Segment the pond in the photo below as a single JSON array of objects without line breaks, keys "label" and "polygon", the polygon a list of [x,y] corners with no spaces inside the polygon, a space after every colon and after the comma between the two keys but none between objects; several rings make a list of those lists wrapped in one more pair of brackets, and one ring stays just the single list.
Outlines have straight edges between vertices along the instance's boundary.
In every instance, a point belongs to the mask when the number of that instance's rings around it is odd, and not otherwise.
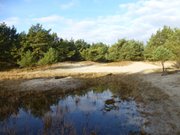
[{"label": "pond", "polygon": [[139,111],[140,105],[131,97],[124,97],[116,93],[116,91],[108,88],[99,89],[99,87],[94,87],[87,90],[62,95],[58,94],[49,95],[45,93],[41,94],[35,94],[32,96],[19,96],[20,98],[15,97],[10,99],[5,98],[1,98],[0,104],[1,108],[0,115],[0,134],[30,134],[34,135],[38,134],[67,135],[71,134],[74,135],[90,135],[88,134],[97,135],[112,135],[141,134],[142,130],[143,123],[143,119]]}]

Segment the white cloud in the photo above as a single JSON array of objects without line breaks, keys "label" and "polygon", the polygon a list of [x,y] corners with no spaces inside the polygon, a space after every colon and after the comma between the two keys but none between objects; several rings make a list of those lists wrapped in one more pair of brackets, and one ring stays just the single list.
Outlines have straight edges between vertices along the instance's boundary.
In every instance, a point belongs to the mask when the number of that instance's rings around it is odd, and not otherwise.
[{"label": "white cloud", "polygon": [[[170,0],[139,0],[139,1],[135,3],[131,3],[123,5],[120,5],[120,8],[127,8],[128,10],[124,16],[128,16],[131,21],[129,28],[129,34],[136,35],[138,35],[134,37],[138,39],[145,40],[154,32],[158,29],[162,27],[163,25],[167,25],[173,27],[180,27],[179,20],[180,22],[180,15],[179,17],[180,11],[180,1],[174,0],[168,1]],[[131,29],[135,30],[134,31],[134,32],[130,30]],[[142,33],[137,32],[139,31],[142,31]]]},{"label": "white cloud", "polygon": [[121,11],[121,9],[123,9],[128,10],[123,14],[119,14],[108,16],[102,16],[97,18],[80,20],[80,21],[72,23],[69,24],[67,28],[62,31],[59,32],[61,36],[65,36],[63,37],[68,38],[74,37],[75,39],[82,38],[83,38],[90,42],[95,42],[102,41],[108,43],[112,43],[116,42],[117,39],[122,38],[126,38],[130,39],[132,38],[138,40],[146,41],[151,35],[153,33],[157,30],[165,25],[167,25],[173,27],[180,27],[180,7],[180,1],[175,0],[171,0],[171,2],[168,0],[140,0],[134,3],[129,3],[121,5],[119,5]]},{"label": "white cloud", "polygon": [[56,22],[64,20],[64,17],[57,15],[52,15],[50,16],[37,18],[33,18],[33,20],[41,23],[49,23]]},{"label": "white cloud", "polygon": [[17,25],[20,23],[20,19],[17,17],[12,17],[2,20],[1,21],[1,22],[5,22],[8,26]]},{"label": "white cloud", "polygon": [[59,33],[59,31],[62,31],[62,29],[66,29],[70,26],[72,26],[73,22],[73,20],[71,19],[69,19],[59,15],[53,15],[49,16],[37,18],[34,18],[29,21],[33,23],[33,24],[38,23],[42,24],[46,27],[52,29],[56,32]]},{"label": "white cloud", "polygon": [[[58,15],[53,15],[39,18],[35,18],[31,20],[32,23],[37,22],[41,23],[47,27],[52,29],[52,31],[57,32],[60,37],[69,39],[73,37],[75,39],[83,38],[89,42],[99,42],[101,41],[107,43],[112,43],[116,42],[120,38],[126,38],[130,39],[132,38],[138,40],[146,41],[151,35],[153,33],[160,28],[166,25],[173,27],[180,27],[180,0],[138,0],[139,1],[119,5],[119,10],[124,12],[117,13],[113,15],[104,16],[100,16],[96,18],[83,19],[79,20],[68,18]],[[5,22],[10,24],[14,24],[18,23],[18,18],[8,18]],[[73,5],[71,2],[75,1],[70,1],[69,7],[64,5],[64,10]]]}]

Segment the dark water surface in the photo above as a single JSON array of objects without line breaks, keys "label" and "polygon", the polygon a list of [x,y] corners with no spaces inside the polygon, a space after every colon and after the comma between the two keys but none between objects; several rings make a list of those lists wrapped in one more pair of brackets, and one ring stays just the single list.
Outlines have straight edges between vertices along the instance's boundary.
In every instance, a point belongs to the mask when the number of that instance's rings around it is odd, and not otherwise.
[{"label": "dark water surface", "polygon": [[120,93],[118,94],[112,90],[105,88],[99,90],[96,88],[91,88],[91,89],[84,91],[76,93],[64,95],[48,96],[48,94],[41,95],[22,99],[24,98],[17,99],[15,98],[11,100],[7,99],[1,99],[0,124],[0,134],[30,134],[34,135],[38,134],[67,135],[71,134],[80,135],[86,135],[90,134],[95,135],[112,135],[141,134],[142,125],[143,119],[139,111],[139,105],[133,99],[133,97],[122,98]]}]

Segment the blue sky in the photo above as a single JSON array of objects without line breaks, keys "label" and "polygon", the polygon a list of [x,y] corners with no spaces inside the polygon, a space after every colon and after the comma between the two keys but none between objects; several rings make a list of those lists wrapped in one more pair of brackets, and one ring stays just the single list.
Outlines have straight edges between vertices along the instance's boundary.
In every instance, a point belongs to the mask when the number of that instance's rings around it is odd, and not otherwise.
[{"label": "blue sky", "polygon": [[4,22],[11,26],[13,25],[17,28],[18,32],[25,31],[27,32],[29,27],[33,24],[40,23],[47,29],[52,28],[52,31],[57,33],[60,37],[68,39],[72,38],[77,39],[82,38],[89,42],[99,42],[101,41],[106,43],[111,44],[115,42],[121,38],[134,39],[138,40],[145,41],[150,37],[152,33],[166,25],[173,27],[180,27],[180,1],[176,0],[0,0],[0,22]]}]

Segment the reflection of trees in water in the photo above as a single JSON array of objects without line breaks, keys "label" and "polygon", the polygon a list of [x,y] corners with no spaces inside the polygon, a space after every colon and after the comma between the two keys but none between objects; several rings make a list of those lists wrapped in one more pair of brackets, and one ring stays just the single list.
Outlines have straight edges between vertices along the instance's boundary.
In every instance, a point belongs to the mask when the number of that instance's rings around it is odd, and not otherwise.
[{"label": "reflection of trees in water", "polygon": [[67,114],[69,109],[68,106],[63,106],[65,107],[58,105],[57,106],[53,112],[52,111],[45,114],[43,118],[44,127],[43,129],[43,133],[46,134],[50,134],[55,135],[55,134],[59,135],[57,134],[64,135],[69,135],[67,134],[75,135],[76,133],[75,128],[71,122],[66,120],[66,119],[65,115]]},{"label": "reflection of trees in water", "polygon": [[[28,92],[9,91],[5,91],[1,90],[0,93],[0,121],[2,121],[6,119],[12,115],[13,114],[18,114],[20,108],[22,108],[26,111],[31,113],[33,116],[38,117],[42,117],[46,112],[50,111],[50,106],[53,104],[58,104],[59,99],[64,99],[68,96],[70,95],[76,97],[76,95],[77,95],[81,96],[86,94],[87,90],[77,91],[76,93],[76,91],[69,93],[64,93],[55,91],[47,92],[34,92],[36,91]],[[76,101],[76,103],[78,103],[80,102],[80,98],[79,97]]]},{"label": "reflection of trees in water", "polygon": [[134,95],[133,91],[133,87],[132,89],[128,89],[124,86],[122,85],[120,86],[115,83],[110,82],[110,83],[102,85],[100,85],[97,87],[93,87],[94,92],[97,93],[101,93],[105,90],[110,90],[113,94],[114,96],[119,97],[124,100],[126,100],[130,97],[133,97],[134,96],[133,93]]},{"label": "reflection of trees in water", "polygon": [[7,118],[11,116],[11,114],[18,114],[20,102],[17,97],[13,96],[13,92],[12,94],[9,94],[8,92],[1,90],[0,93],[0,121],[2,121]]},{"label": "reflection of trees in water", "polygon": [[43,93],[39,93],[33,92],[34,93],[26,92],[28,93],[22,92],[14,92],[10,93],[8,92],[5,94],[1,94],[0,97],[0,119],[1,121],[7,118],[13,114],[18,114],[20,108],[22,108],[26,111],[30,111],[32,115],[36,116],[34,117],[39,117],[43,116],[46,112],[50,110],[50,106],[53,104],[57,104],[58,102],[58,97],[60,97],[48,95]]},{"label": "reflection of trees in water", "polygon": [[[41,117],[47,112],[50,110],[50,106],[53,104],[57,104],[60,96],[61,100],[62,99],[66,98],[69,94],[73,96],[74,95],[75,96],[76,100],[76,105],[78,105],[80,101],[80,98],[76,98],[75,94],[76,95],[81,96],[85,96],[86,94],[87,98],[88,98],[87,92],[88,90],[82,90],[74,91],[67,94],[61,92],[61,93],[56,92],[58,91],[52,92],[54,91],[48,92],[21,92],[9,91],[11,92],[3,91],[3,89],[0,93],[0,120],[6,119],[7,118],[12,114],[17,114],[19,110],[19,108],[22,108],[27,111],[30,111],[32,115],[33,115],[36,117]],[[90,89],[89,90],[93,90],[94,93],[101,93],[109,88],[113,93],[115,95],[121,96],[121,98],[125,98],[130,96],[131,92],[126,89],[120,88],[119,87],[117,88],[115,84],[110,84],[112,83],[104,85],[99,85]],[[96,101],[94,101],[93,104],[96,105]],[[112,108],[116,108],[114,107],[112,106]],[[105,107],[108,108],[108,106]]]},{"label": "reflection of trees in water", "polygon": [[43,95],[40,95],[32,97],[28,97],[24,99],[22,104],[21,108],[25,109],[26,111],[30,110],[31,114],[36,117],[40,117],[44,115],[46,112],[50,110],[50,106],[53,104],[57,104],[58,102],[58,97],[51,96],[47,96],[42,94]]},{"label": "reflection of trees in water", "polygon": [[[43,128],[40,130],[45,134],[76,134],[76,125],[66,118],[66,114],[67,114],[72,110],[71,106],[73,104],[67,104],[69,103],[64,102],[64,105],[62,106],[58,104],[60,99],[62,100],[66,100],[66,98],[70,95],[73,101],[74,106],[78,107],[83,104],[84,98],[89,101],[90,105],[96,106],[99,105],[99,101],[103,101],[105,101],[104,102],[104,106],[102,110],[104,114],[105,113],[112,110],[114,111],[119,110],[120,103],[119,101],[120,99],[127,100],[132,93],[131,90],[128,90],[116,87],[115,84],[106,84],[101,86],[93,87],[90,89],[82,91],[75,91],[68,93],[61,93],[56,91],[44,92],[17,92],[0,94],[0,120],[4,120],[6,119],[13,114],[18,114],[19,110],[19,108],[21,108],[27,112],[30,112],[34,117],[38,117],[43,120]],[[83,122],[82,133],[87,134],[91,133],[92,129],[94,134],[96,130],[94,127],[90,129],[89,127],[90,115],[90,111],[85,114],[84,113],[85,119]],[[102,98],[101,93],[106,90],[110,90],[111,91],[113,95],[111,99],[105,100]],[[52,104],[55,109],[51,108]],[[89,90],[93,90],[89,92],[87,92],[87,91]],[[120,96],[121,98],[118,97]]]},{"label": "reflection of trees in water", "polygon": [[[70,118],[69,120],[67,117],[67,113],[68,115],[71,106],[66,105],[64,106],[58,105],[52,110],[54,111],[50,111],[44,115],[43,120],[44,126],[42,130],[44,131],[42,131],[44,134],[57,135],[55,134],[60,135],[78,135],[80,131],[83,135],[97,134],[96,133],[96,126],[94,129],[90,128],[89,127],[90,121],[90,117],[91,113],[89,112],[83,112],[83,114],[85,118],[83,121],[83,123],[82,127],[79,132],[77,131],[76,127],[78,127],[81,125],[76,125],[76,123],[73,123]],[[75,103],[75,100],[74,101]]]}]

